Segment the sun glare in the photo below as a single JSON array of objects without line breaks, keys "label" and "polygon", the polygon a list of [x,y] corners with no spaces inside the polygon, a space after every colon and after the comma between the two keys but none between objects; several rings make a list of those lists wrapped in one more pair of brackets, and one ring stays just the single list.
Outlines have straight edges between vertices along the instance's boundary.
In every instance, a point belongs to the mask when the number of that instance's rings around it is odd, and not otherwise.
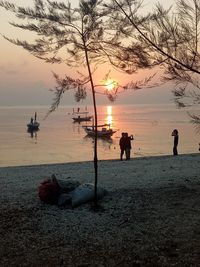
[{"label": "sun glare", "polygon": [[110,91],[114,89],[117,83],[115,82],[117,81],[112,80],[108,80],[105,82],[105,86],[108,91]]}]

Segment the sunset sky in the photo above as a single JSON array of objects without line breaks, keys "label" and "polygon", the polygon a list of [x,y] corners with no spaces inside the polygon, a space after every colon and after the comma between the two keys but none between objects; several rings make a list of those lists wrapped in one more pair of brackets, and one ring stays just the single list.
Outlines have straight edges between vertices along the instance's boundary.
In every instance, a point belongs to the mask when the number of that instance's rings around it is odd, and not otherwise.
[{"label": "sunset sky", "polygon": [[[0,37],[0,47],[1,51],[0,68],[0,106],[7,106],[20,105],[24,106],[31,105],[50,105],[53,96],[49,89],[53,88],[55,84],[52,75],[52,71],[57,73],[62,76],[66,73],[76,77],[76,69],[70,69],[65,65],[55,65],[48,64],[36,58],[31,55],[21,47],[18,47],[10,43],[1,36]],[[146,89],[135,92],[127,92],[119,96],[115,104],[132,104],[164,103],[169,102],[172,97],[170,92],[171,88],[170,84],[158,88]],[[31,33],[27,33],[11,26],[8,22],[16,20],[10,12],[6,12],[4,9],[0,8],[0,31],[1,35],[5,35],[11,38],[18,38],[21,40],[30,40],[32,37]],[[111,73],[112,77],[117,80],[135,79],[145,77],[144,73],[132,76],[121,78],[122,74]],[[73,94],[66,94],[61,104],[66,104],[75,105]],[[10,0],[8,1],[23,6],[30,6],[34,2],[31,0]],[[145,6],[148,10],[153,8],[153,3],[157,3],[159,1],[146,0],[148,1],[144,1]],[[104,97],[98,97],[98,103],[103,104],[108,104],[108,100]],[[160,0],[161,4],[169,6],[175,2],[175,0],[168,0],[166,5],[165,0]],[[79,0],[73,0],[72,3],[77,4]],[[85,103],[90,104],[90,96]]]}]

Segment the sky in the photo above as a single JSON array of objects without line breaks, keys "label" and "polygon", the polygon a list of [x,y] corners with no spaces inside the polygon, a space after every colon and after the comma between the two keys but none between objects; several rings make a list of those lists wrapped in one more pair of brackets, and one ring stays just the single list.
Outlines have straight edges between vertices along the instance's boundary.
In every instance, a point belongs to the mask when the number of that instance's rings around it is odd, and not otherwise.
[{"label": "sky", "polygon": [[[70,74],[75,78],[77,74],[76,69],[72,69],[64,65],[49,64],[31,55],[21,47],[16,46],[4,39],[2,35],[12,38],[17,38],[21,40],[29,40],[33,39],[32,34],[13,27],[9,25],[9,21],[15,21],[15,17],[10,13],[1,8],[0,9],[0,49],[1,53],[0,64],[0,106],[11,106],[50,105],[52,101],[53,95],[49,89],[54,88],[55,84],[53,77],[52,72],[58,73],[61,77],[65,74]],[[171,88],[170,84],[149,89],[143,89],[136,92],[127,92],[119,95],[115,104],[141,104],[164,103],[169,103],[172,99]],[[72,93],[66,93],[62,101],[62,105],[75,105],[76,103]],[[10,0],[9,2],[22,6],[30,6],[34,2],[31,0]],[[154,3],[159,2],[154,0],[144,1],[145,5],[144,8],[149,10],[153,8]],[[102,104],[107,104],[109,103],[105,96],[98,95],[97,103]],[[123,81],[126,81],[126,76],[116,73],[111,73],[112,78],[118,80],[120,76]],[[130,80],[145,78],[146,75],[143,71],[142,73],[129,77]],[[175,0],[168,0],[166,4],[165,0],[160,0],[160,3],[164,5],[164,6],[173,4]],[[91,99],[90,95],[84,103],[91,104]],[[73,0],[71,1],[75,6],[78,2],[78,0]]]}]

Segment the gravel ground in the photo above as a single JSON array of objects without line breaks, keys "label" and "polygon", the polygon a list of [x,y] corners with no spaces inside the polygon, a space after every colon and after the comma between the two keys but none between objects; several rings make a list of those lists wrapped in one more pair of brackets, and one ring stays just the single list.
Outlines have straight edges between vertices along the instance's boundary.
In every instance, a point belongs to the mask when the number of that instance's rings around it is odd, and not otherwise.
[{"label": "gravel ground", "polygon": [[96,212],[92,208],[92,203],[87,203],[74,209],[62,208],[41,203],[37,194],[37,187],[44,178],[55,174],[58,179],[73,179],[82,183],[87,182],[92,182],[94,178],[93,163],[89,162],[0,168],[1,193],[0,198],[1,203],[0,212],[0,266],[8,267],[13,266],[104,266],[112,267],[117,266],[125,267],[134,266],[200,266],[200,154],[187,155],[141,158],[128,161],[99,161],[99,185],[107,189],[108,193],[99,203],[99,208]]}]

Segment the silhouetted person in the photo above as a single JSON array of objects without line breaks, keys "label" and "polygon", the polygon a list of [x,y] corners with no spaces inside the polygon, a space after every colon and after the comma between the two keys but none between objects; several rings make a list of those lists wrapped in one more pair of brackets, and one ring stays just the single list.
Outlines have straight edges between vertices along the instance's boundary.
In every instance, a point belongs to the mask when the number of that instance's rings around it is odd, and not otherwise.
[{"label": "silhouetted person", "polygon": [[30,123],[33,124],[33,118],[31,117]]},{"label": "silhouetted person", "polygon": [[174,136],[174,142],[173,151],[173,155],[178,155],[178,151],[177,150],[179,138],[178,131],[177,129],[174,129],[172,133],[172,136]]},{"label": "silhouetted person", "polygon": [[128,137],[128,133],[123,134],[125,135],[125,142],[124,140],[125,148],[126,160],[130,160],[131,146],[131,140],[135,139],[133,137],[133,135],[129,136]]},{"label": "silhouetted person", "polygon": [[120,160],[123,160],[123,156],[125,151],[125,133],[122,133],[121,136],[119,143],[120,149],[121,150],[120,153]]}]

